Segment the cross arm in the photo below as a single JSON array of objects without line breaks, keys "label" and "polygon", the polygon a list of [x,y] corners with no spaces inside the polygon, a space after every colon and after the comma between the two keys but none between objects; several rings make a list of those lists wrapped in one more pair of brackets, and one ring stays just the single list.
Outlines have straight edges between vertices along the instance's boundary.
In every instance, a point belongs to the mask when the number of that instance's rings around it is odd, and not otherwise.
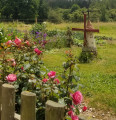
[{"label": "cross arm", "polygon": [[72,28],[73,31],[80,31],[93,32],[99,32],[99,29],[87,29],[83,30],[85,29],[76,28]]},{"label": "cross arm", "polygon": [[99,32],[99,29],[86,29],[86,32]]},{"label": "cross arm", "polygon": [[84,31],[84,29],[76,28],[72,28],[73,31]]}]

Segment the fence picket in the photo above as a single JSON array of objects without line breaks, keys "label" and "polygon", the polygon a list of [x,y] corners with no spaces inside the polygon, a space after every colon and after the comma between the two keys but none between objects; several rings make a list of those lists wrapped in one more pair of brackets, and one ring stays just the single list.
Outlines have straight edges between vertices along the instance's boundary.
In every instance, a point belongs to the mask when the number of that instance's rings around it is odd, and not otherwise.
[{"label": "fence picket", "polygon": [[1,116],[1,120],[14,120],[15,106],[15,90],[14,86],[7,84],[3,84],[2,87],[2,109]]},{"label": "fence picket", "polygon": [[49,99],[46,103],[46,107],[45,116],[45,120],[64,120],[64,118],[65,106],[58,103],[54,102],[50,100]]},{"label": "fence picket", "polygon": [[30,92],[24,91],[21,93],[21,120],[36,120],[36,108],[35,110],[36,106],[36,94]]}]

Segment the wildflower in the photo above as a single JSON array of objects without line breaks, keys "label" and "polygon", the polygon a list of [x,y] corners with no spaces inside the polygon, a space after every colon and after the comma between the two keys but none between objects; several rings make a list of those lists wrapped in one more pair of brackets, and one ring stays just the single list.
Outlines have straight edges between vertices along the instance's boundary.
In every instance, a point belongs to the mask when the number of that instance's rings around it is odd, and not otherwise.
[{"label": "wildflower", "polygon": [[46,33],[42,36],[45,38],[46,38],[47,34]]}]

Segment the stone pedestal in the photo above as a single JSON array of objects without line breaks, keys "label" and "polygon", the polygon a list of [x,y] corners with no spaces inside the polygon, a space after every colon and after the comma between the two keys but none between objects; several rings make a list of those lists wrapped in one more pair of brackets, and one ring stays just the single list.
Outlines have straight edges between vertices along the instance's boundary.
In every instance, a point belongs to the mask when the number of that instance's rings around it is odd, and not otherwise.
[{"label": "stone pedestal", "polygon": [[[82,52],[91,52],[95,55],[97,55],[96,43],[95,42],[94,36],[94,32],[87,32],[86,35],[86,43],[87,41],[86,46],[83,47]],[[94,29],[90,21],[88,21],[87,25],[87,29],[91,29],[90,30]]]}]

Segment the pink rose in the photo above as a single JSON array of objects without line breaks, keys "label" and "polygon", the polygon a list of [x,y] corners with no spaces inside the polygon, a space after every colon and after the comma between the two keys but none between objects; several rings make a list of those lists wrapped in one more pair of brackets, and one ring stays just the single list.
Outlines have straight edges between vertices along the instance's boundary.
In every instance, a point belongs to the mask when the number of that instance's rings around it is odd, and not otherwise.
[{"label": "pink rose", "polygon": [[12,64],[13,67],[16,66],[16,62],[14,61]]},{"label": "pink rose", "polygon": [[13,41],[9,40],[6,42],[6,45],[10,45],[12,42]]},{"label": "pink rose", "polygon": [[85,105],[83,108],[83,112],[87,110],[87,107]]},{"label": "pink rose", "polygon": [[71,116],[74,114],[72,110],[70,110],[69,112],[68,110],[68,115]]},{"label": "pink rose", "polygon": [[70,105],[70,108],[72,109],[76,108],[72,105]]},{"label": "pink rose", "polygon": [[73,100],[73,103],[76,105],[81,103],[83,98],[83,97],[80,91],[75,92],[74,94],[70,94]]},{"label": "pink rose", "polygon": [[20,39],[16,37],[16,40],[15,38],[14,42],[18,47],[21,43],[21,40]]},{"label": "pink rose", "polygon": [[30,42],[26,40],[25,43],[29,46],[30,46]]},{"label": "pink rose", "polygon": [[51,70],[48,74],[49,78],[55,78],[56,72],[52,71]]},{"label": "pink rose", "polygon": [[71,118],[73,120],[79,120],[78,116],[77,115],[73,115],[72,113]]},{"label": "pink rose", "polygon": [[57,79],[54,79],[54,82],[58,84],[61,82]]},{"label": "pink rose", "polygon": [[39,55],[43,52],[41,51],[37,48],[34,49],[34,50],[37,54],[38,55]]},{"label": "pink rose", "polygon": [[10,75],[6,76],[7,81],[9,82],[13,82],[17,80],[17,76],[14,74],[8,74]]},{"label": "pink rose", "polygon": [[7,61],[9,62],[10,61],[14,62],[16,60],[12,59],[8,59]]},{"label": "pink rose", "polygon": [[45,83],[49,80],[45,78],[41,81],[43,81]]}]

